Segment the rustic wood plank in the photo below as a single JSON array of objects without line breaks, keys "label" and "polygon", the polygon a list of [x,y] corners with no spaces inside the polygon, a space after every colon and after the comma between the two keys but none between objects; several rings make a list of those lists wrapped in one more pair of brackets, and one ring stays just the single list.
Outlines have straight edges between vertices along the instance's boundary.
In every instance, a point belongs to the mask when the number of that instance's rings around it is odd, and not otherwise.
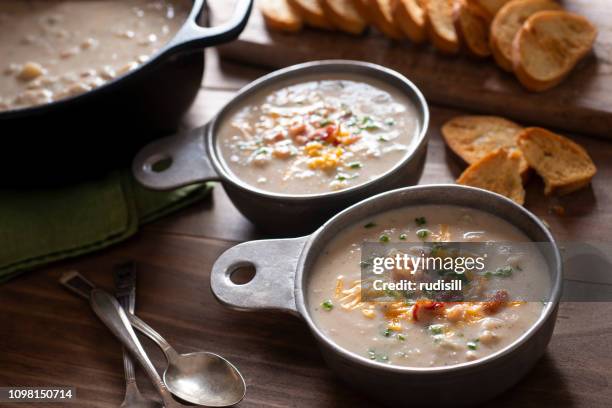
[{"label": "rustic wood plank", "polygon": [[[239,39],[220,48],[223,55],[241,62],[276,68],[282,67],[301,62],[328,59],[353,59],[378,63],[402,72],[417,84],[431,103],[482,112],[493,113],[503,112],[514,119],[561,129],[611,138],[612,118],[612,34],[611,26],[612,11],[607,0],[568,0],[563,2],[567,8],[590,18],[599,28],[600,33],[592,55],[560,86],[548,92],[536,94],[524,90],[513,76],[496,67],[492,60],[484,61],[463,57],[450,57],[441,55],[429,47],[416,47],[404,42],[392,42],[375,32],[363,37],[354,37],[342,34],[308,30],[296,35],[286,35],[268,31],[259,12],[254,12],[246,29]],[[232,8],[232,2],[213,1],[213,15],[219,20],[225,19]]]}]

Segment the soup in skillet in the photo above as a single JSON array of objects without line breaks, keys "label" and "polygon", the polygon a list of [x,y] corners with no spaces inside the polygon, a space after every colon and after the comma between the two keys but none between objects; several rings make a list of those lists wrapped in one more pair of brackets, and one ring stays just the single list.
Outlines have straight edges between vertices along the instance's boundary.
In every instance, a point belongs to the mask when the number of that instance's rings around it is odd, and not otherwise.
[{"label": "soup in skillet", "polygon": [[220,128],[218,142],[224,161],[235,176],[250,185],[271,192],[298,195],[322,193],[340,190],[368,182],[389,171],[408,154],[420,128],[414,104],[402,93],[384,83],[360,76],[328,76],[322,77],[305,77],[298,83],[288,83],[271,91],[267,90],[250,98],[231,114]]},{"label": "soup in skillet", "polygon": [[443,247],[443,242],[529,242],[527,236],[506,221],[484,212],[451,206],[423,206],[390,211],[347,229],[334,238],[322,251],[313,269],[308,288],[308,307],[316,325],[332,340],[345,349],[364,357],[388,364],[415,367],[434,367],[455,365],[485,357],[510,345],[529,329],[541,315],[545,304],[540,301],[517,301],[517,299],[542,299],[541,294],[549,292],[550,280],[544,257],[536,251],[528,251],[519,256],[501,251],[498,259],[486,266],[495,268],[480,274],[465,273],[466,285],[482,292],[478,302],[458,301],[433,301],[424,295],[415,300],[399,290],[384,294],[391,298],[385,302],[367,301],[363,293],[369,286],[362,286],[361,261],[361,245],[365,242],[375,241],[390,246],[395,242],[435,242],[431,248]]},{"label": "soup in skillet", "polygon": [[188,0],[4,0],[0,4],[0,111],[44,104],[89,91],[136,68],[170,40],[186,20],[192,3]]}]

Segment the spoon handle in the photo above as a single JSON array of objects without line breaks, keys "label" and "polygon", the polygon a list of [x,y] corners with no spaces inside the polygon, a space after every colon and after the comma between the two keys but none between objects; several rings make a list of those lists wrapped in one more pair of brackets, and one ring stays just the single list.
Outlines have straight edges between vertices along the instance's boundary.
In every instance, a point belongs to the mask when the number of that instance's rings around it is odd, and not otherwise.
[{"label": "spoon handle", "polygon": [[140,363],[146,373],[150,378],[162,398],[166,408],[182,406],[173,400],[170,393],[161,379],[155,368],[150,361],[141,345],[132,328],[125,312],[114,297],[102,290],[98,289],[92,289],[90,296],[90,301],[92,308],[96,314],[109,329],[124,345]]},{"label": "spoon handle", "polygon": [[[176,351],[161,335],[146,323],[132,313],[128,313],[128,318],[131,324],[137,329],[156,343],[162,350],[169,362],[173,360],[179,355]],[[79,273],[75,271],[71,271],[64,274],[60,280],[61,284],[76,294],[86,299],[90,299],[90,293],[96,288],[94,284],[89,281]]]},{"label": "spoon handle", "polygon": [[135,328],[155,342],[162,350],[166,356],[169,362],[170,361],[174,360],[178,355],[175,349],[156,331],[141,319],[135,315],[128,316],[131,325]]}]

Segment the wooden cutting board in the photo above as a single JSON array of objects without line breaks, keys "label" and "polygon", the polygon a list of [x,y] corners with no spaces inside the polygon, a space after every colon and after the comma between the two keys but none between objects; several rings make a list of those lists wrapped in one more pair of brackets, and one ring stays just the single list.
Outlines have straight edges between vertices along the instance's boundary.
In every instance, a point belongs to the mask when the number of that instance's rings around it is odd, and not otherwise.
[{"label": "wooden cutting board", "polygon": [[[561,130],[612,138],[612,10],[610,0],[566,0],[562,3],[571,11],[587,16],[599,28],[599,35],[593,54],[583,61],[564,83],[552,90],[538,94],[526,91],[511,74],[504,72],[496,66],[492,59],[482,60],[473,59],[466,56],[443,56],[428,46],[416,47],[407,42],[392,42],[373,30],[364,36],[354,37],[337,32],[325,32],[307,29],[297,34],[284,34],[267,31],[258,8],[254,9],[247,27],[238,40],[220,47],[221,56],[237,61],[273,68],[278,68],[306,61],[329,59],[349,59],[373,62],[392,68],[404,74],[421,89],[430,103],[449,106],[484,113],[501,115],[512,118],[526,125],[543,125]],[[222,21],[232,12],[232,2],[217,0],[212,3],[213,21]]]}]

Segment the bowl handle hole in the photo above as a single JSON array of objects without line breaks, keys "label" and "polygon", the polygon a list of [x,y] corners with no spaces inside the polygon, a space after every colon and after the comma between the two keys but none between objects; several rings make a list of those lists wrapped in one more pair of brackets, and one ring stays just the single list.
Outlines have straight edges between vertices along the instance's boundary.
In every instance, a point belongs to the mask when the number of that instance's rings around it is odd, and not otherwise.
[{"label": "bowl handle hole", "polygon": [[164,172],[170,168],[173,164],[173,160],[171,156],[167,155],[157,155],[150,157],[145,165],[146,169],[155,173],[160,173]]},{"label": "bowl handle hole", "polygon": [[244,285],[252,281],[256,274],[256,270],[254,264],[244,264],[239,266],[238,266],[229,273],[229,278],[233,284],[240,285]]}]

